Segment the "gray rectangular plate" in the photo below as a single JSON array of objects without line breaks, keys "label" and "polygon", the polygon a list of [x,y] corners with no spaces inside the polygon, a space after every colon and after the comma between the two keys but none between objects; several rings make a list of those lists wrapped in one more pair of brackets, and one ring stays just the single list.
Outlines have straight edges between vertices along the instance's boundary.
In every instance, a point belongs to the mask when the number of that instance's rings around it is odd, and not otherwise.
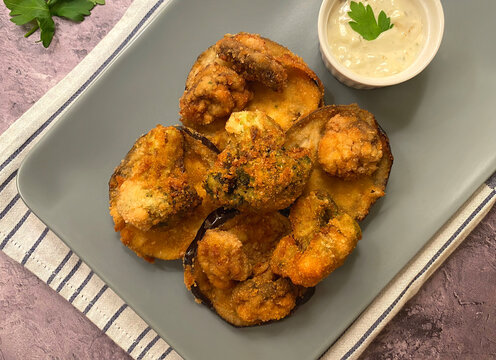
[{"label": "gray rectangular plate", "polygon": [[[493,60],[496,56],[496,42],[488,39],[490,16],[496,12],[496,1],[472,1],[468,12],[463,1],[445,2],[446,27],[444,41],[436,58],[422,74],[402,85],[373,91],[357,91],[341,85],[324,68],[319,55],[316,24],[320,1],[282,0],[274,1],[184,0],[173,1],[99,79],[71,105],[69,110],[27,156],[19,172],[18,184],[23,200],[56,233],[149,324],[184,357],[190,359],[313,359],[323,353],[367,306],[379,292],[469,196],[496,168],[496,123],[493,108],[496,91],[496,73]],[[257,32],[283,44],[304,58],[326,85],[326,103],[345,104],[355,102],[372,112],[389,135],[395,159],[386,197],[379,201],[363,225],[363,238],[344,266],[319,285],[313,298],[288,319],[271,325],[242,329],[231,327],[203,306],[196,304],[184,287],[180,262],[160,262],[150,265],[122,246],[108,214],[108,180],[114,168],[130,148],[137,137],[159,123],[170,125],[178,123],[178,104],[190,66],[201,52],[227,32],[234,33],[239,31]]]}]

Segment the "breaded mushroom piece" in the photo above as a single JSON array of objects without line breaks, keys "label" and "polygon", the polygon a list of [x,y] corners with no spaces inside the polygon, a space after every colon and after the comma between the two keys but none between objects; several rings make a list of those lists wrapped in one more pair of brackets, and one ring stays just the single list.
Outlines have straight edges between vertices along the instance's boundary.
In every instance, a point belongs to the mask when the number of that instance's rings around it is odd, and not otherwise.
[{"label": "breaded mushroom piece", "polygon": [[180,100],[180,114],[184,123],[188,125],[207,125],[217,120],[226,118],[234,111],[238,111],[243,109],[251,98],[253,94],[246,87],[246,82],[244,78],[228,67],[219,64],[213,63],[200,70],[191,80],[191,84],[186,90]]},{"label": "breaded mushroom piece", "polygon": [[285,131],[305,115],[323,105],[324,88],[320,80],[302,59],[280,44],[256,34],[241,32],[237,34],[227,34],[199,56],[189,72],[184,92],[180,100],[181,122],[208,137],[222,151],[228,142],[224,126],[229,117],[230,113],[242,110],[263,111],[273,119]]},{"label": "breaded mushroom piece", "polygon": [[248,323],[261,323],[273,320],[278,320],[287,316],[296,305],[297,298],[302,290],[297,287],[287,279],[278,277],[268,269],[263,273],[241,283],[233,290],[232,297],[233,306],[239,318]]},{"label": "breaded mushroom piece", "polygon": [[269,263],[275,247],[280,238],[288,234],[290,230],[289,220],[278,212],[274,212],[261,215],[244,213],[232,218],[218,228],[207,230],[203,238],[198,241],[196,253],[185,266],[184,280],[187,288],[193,292],[198,300],[212,307],[223,319],[236,326],[250,326],[281,319],[289,315],[301,298],[307,293],[307,289],[292,284],[289,279],[280,277],[271,271]]},{"label": "breaded mushroom piece", "polygon": [[370,175],[378,169],[378,165],[383,156],[382,145],[377,129],[373,127],[364,121],[352,116],[344,116],[337,114],[329,120],[325,127],[325,132],[318,146],[318,161],[325,171],[331,175],[346,179],[353,179],[363,175]]},{"label": "breaded mushroom piece", "polygon": [[318,192],[313,192],[298,199],[291,209],[290,219],[293,230],[291,234],[281,239],[273,253],[271,261],[271,268],[274,273],[290,279],[295,284],[307,287],[315,286],[337,268],[343,264],[348,255],[352,252],[361,236],[361,231],[357,223],[348,214],[340,212],[332,200],[326,193]]},{"label": "breaded mushroom piece", "polygon": [[194,188],[190,183],[184,168],[183,158],[184,154],[183,145],[183,137],[180,131],[172,127],[164,127],[159,125],[147,134],[139,138],[128,154],[115,171],[110,181],[110,212],[116,225],[116,229],[121,229],[124,224],[129,224],[143,231],[147,231],[156,226],[163,226],[173,223],[187,211],[201,203],[201,199]]},{"label": "breaded mushroom piece", "polygon": [[313,166],[306,150],[295,148],[289,151],[283,148],[284,134],[278,125],[269,117],[263,113],[257,112],[241,112],[233,113],[226,124],[226,130],[230,136],[228,145],[219,155],[214,166],[207,175],[204,186],[207,193],[221,205],[228,207],[234,207],[244,211],[256,212],[260,211],[267,212],[287,208],[302,193]]},{"label": "breaded mushroom piece", "polygon": [[252,272],[252,267],[246,254],[242,248],[243,245],[237,236],[230,232],[211,229],[206,232],[202,240],[198,242],[198,251],[197,256],[199,264],[213,286],[221,289],[225,289],[234,286],[234,281],[245,281]]},{"label": "breaded mushroom piece", "polygon": [[[385,195],[385,191],[393,161],[393,157],[387,136],[377,122],[373,114],[361,108],[356,104],[348,105],[332,105],[323,107],[313,112],[293,126],[286,134],[285,147],[290,148],[294,146],[308,149],[314,166],[305,190],[304,195],[316,190],[324,190],[329,194],[338,207],[358,221],[364,220],[375,201]],[[347,170],[343,175],[349,175],[345,178],[330,174],[339,162]],[[336,131],[331,128],[335,125],[337,130],[344,126],[344,131]],[[323,139],[327,132],[331,139]],[[359,119],[357,123],[348,119]],[[376,134],[380,144],[375,141]],[[366,170],[374,172],[367,175]],[[323,168],[327,164],[328,172]],[[359,172],[365,172],[361,175],[355,175]],[[347,139],[348,130],[351,138]],[[378,163],[374,161],[380,157]]]},{"label": "breaded mushroom piece", "polygon": [[237,35],[227,35],[217,42],[217,53],[220,58],[225,61],[239,74],[249,81],[258,81],[273,90],[278,91],[282,90],[287,80],[288,75],[283,65],[274,58],[268,51],[265,40],[259,36],[254,36],[250,34],[241,33]]},{"label": "breaded mushroom piece", "polygon": [[207,199],[202,185],[207,171],[213,164],[218,153],[212,144],[203,144],[206,140],[192,130],[184,128],[166,127],[159,125],[137,140],[133,147],[115,170],[109,182],[110,202],[110,212],[115,224],[115,231],[120,232],[121,242],[150,263],[156,258],[167,260],[181,258],[192,241],[205,218],[217,206]]}]

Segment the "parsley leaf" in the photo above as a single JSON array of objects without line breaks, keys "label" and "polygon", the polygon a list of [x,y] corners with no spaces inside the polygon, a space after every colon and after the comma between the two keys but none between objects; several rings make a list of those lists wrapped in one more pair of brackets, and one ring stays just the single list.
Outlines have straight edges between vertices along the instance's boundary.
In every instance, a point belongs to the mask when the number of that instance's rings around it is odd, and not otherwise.
[{"label": "parsley leaf", "polygon": [[90,15],[90,12],[96,4],[105,4],[105,0],[3,0],[4,4],[10,11],[11,21],[17,25],[23,25],[31,23],[33,27],[24,35],[27,37],[34,33],[39,27],[40,31],[40,40],[45,48],[49,47],[55,32],[55,25],[52,16],[57,16],[79,22],[83,21],[84,17]]},{"label": "parsley leaf", "polygon": [[6,7],[11,10],[10,14],[11,18],[11,21],[18,25],[23,25],[38,18],[50,17],[50,12],[47,3],[43,0],[4,0]]},{"label": "parsley leaf", "polygon": [[55,25],[53,20],[51,16],[47,16],[49,17],[37,18],[37,23],[41,31],[40,35],[40,39],[44,47],[47,48],[50,44],[54,35],[55,31]]},{"label": "parsley leaf", "polygon": [[359,3],[352,1],[350,5],[350,10],[348,14],[353,21],[350,21],[349,24],[353,30],[360,34],[364,39],[369,41],[375,39],[383,32],[392,28],[394,24],[391,24],[391,19],[387,17],[384,11],[379,12],[378,21],[377,23],[376,19],[370,4],[365,7],[363,3]]},{"label": "parsley leaf", "polygon": [[12,11],[10,13],[11,21],[18,25],[23,25],[31,22],[35,20],[37,24],[25,35],[27,36],[31,35],[37,28],[41,28],[41,33],[40,38],[43,44],[43,46],[48,47],[53,37],[55,26],[47,3],[43,0],[4,0],[6,7]]},{"label": "parsley leaf", "polygon": [[55,2],[53,6],[50,7],[50,10],[53,15],[66,18],[74,21],[79,22],[83,21],[84,17],[90,15],[90,9],[91,11],[96,4],[89,0],[70,0],[68,1],[59,1]]}]

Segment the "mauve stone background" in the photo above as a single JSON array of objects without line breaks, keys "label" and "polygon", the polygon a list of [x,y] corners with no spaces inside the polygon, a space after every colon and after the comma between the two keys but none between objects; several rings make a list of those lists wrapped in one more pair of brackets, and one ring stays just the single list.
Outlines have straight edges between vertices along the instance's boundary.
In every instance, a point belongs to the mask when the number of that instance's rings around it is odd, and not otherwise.
[{"label": "mauve stone background", "polygon": [[55,85],[86,56],[107,33],[122,16],[133,0],[107,0],[107,4],[103,6],[97,6],[92,10],[92,14],[79,24],[58,18],[54,18],[56,25],[55,35],[49,48],[45,49],[40,43],[36,43],[39,39],[39,31],[27,38],[22,37],[29,27],[18,27],[9,20],[9,11],[0,1],[0,133],[5,131],[7,127],[27,110],[46,92]]},{"label": "mauve stone background", "polygon": [[[391,359],[496,359],[496,206],[474,231],[387,326],[362,355],[361,360]],[[0,360],[23,359],[129,359],[130,357],[69,303],[23,267],[0,252]],[[0,4],[0,134],[62,78],[102,39],[119,19],[130,4],[131,0],[110,1],[104,6],[97,6],[81,25],[59,19],[54,39],[49,50],[34,42],[39,38],[38,32],[26,40],[22,36],[25,31],[9,21],[8,10]]]}]

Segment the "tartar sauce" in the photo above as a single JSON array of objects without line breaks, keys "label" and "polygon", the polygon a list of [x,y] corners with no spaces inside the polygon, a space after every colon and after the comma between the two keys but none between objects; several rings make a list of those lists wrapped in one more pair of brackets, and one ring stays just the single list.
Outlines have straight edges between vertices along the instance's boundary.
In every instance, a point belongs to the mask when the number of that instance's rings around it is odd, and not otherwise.
[{"label": "tartar sauce", "polygon": [[406,69],[416,59],[425,41],[424,28],[421,12],[416,1],[408,0],[361,0],[365,6],[370,5],[374,12],[376,19],[382,9],[391,20],[392,28],[380,34],[376,40],[367,41],[350,27],[349,23],[351,19],[348,15],[351,0],[342,0],[336,2],[330,13],[328,24],[328,39],[331,51],[340,63],[354,72],[364,76],[377,77],[383,77],[396,74]]}]

